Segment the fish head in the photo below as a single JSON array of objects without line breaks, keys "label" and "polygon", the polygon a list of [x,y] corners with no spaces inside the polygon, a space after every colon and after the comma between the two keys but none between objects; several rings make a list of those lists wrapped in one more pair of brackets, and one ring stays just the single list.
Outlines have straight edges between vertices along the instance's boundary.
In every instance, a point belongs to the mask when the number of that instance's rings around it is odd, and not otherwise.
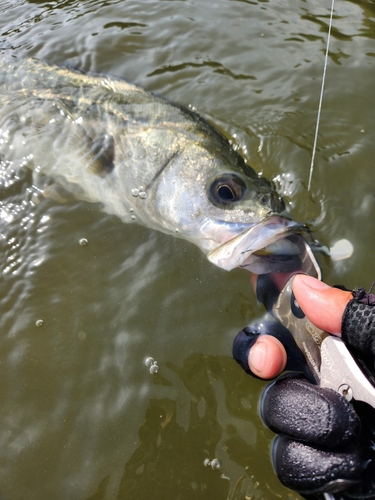
[{"label": "fish head", "polygon": [[229,270],[239,266],[258,273],[269,272],[278,266],[278,259],[262,251],[260,256],[254,253],[283,238],[291,231],[295,230],[298,225],[285,214],[285,205],[271,181],[257,175],[253,169],[246,164],[242,157],[230,148],[206,146],[194,141],[175,154],[152,187],[148,197],[156,211],[155,219],[164,226],[160,229],[191,241],[208,254],[208,259],[221,268]]}]

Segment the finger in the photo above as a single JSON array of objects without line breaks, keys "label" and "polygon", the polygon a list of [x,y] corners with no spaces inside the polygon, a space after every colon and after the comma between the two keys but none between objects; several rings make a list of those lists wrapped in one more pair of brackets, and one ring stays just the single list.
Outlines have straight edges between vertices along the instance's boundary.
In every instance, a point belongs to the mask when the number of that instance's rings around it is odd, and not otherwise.
[{"label": "finger", "polygon": [[324,283],[310,276],[300,274],[295,276],[292,287],[294,294],[299,305],[309,320],[319,328],[330,333],[341,334],[341,325],[343,314],[347,304],[352,298],[351,292],[345,291],[330,287]]},{"label": "finger", "polygon": [[304,373],[308,378],[309,374],[304,356],[298,347],[289,331],[280,323],[276,321],[270,321],[267,317],[255,323],[249,325],[239,332],[236,336],[233,342],[233,357],[242,367],[248,373],[266,379],[274,378],[280,374],[284,369]]},{"label": "finger", "polygon": [[248,360],[249,367],[252,373],[263,379],[272,379],[279,375],[285,368],[287,360],[287,355],[284,347],[278,339],[269,335],[260,335],[249,351]]},{"label": "finger", "polygon": [[262,333],[262,325],[254,324],[240,331],[235,338],[233,344],[233,357],[242,367],[246,372],[261,378],[268,379],[274,378],[280,374],[285,367],[287,355],[284,347],[278,339],[273,336]]},{"label": "finger", "polygon": [[284,436],[278,436],[274,442],[272,456],[274,468],[280,480],[285,486],[304,494],[313,494],[327,492],[336,493],[360,482],[363,471],[359,449],[355,446],[333,452],[328,452],[288,438]]},{"label": "finger", "polygon": [[[357,291],[353,299],[349,303],[344,313],[342,324],[342,337],[345,342],[354,347],[359,351],[366,355],[366,357],[375,358],[375,296],[364,293],[361,298],[361,292]],[[369,366],[372,373],[374,369],[373,358]]]},{"label": "finger", "polygon": [[267,426],[277,433],[286,434],[290,437],[324,447],[333,447],[342,446],[356,438],[359,432],[359,419],[352,405],[338,393],[332,390],[316,386],[299,377],[284,377],[269,385],[263,393],[260,408],[262,417]]}]

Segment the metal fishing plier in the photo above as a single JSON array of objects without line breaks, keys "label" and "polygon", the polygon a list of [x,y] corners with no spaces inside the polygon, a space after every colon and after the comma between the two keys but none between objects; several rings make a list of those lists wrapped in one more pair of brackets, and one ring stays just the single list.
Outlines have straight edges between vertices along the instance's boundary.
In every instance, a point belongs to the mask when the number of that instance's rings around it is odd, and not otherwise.
[{"label": "metal fishing plier", "polygon": [[[340,338],[319,329],[309,321],[298,304],[293,293],[292,286],[295,273],[287,282],[284,288],[272,302],[269,312],[284,326],[289,330],[297,345],[303,354],[312,377],[319,386],[333,389],[349,400],[353,399],[364,402],[375,408],[375,378],[361,358],[355,358]],[[291,239],[299,247],[301,254],[301,268],[300,272],[321,279],[321,273],[320,268],[308,243],[302,236],[292,234]]]}]

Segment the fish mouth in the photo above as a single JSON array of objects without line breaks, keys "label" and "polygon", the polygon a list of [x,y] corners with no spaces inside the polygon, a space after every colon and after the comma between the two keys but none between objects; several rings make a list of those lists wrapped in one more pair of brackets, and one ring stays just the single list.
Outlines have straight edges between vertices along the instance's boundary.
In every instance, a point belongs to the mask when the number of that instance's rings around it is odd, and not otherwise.
[{"label": "fish mouth", "polygon": [[207,256],[208,260],[217,266],[228,271],[237,267],[244,268],[256,274],[264,274],[272,272],[287,272],[296,270],[300,264],[300,248],[287,236],[303,231],[306,227],[288,218],[279,216],[273,215],[254,225],[212,250]]}]

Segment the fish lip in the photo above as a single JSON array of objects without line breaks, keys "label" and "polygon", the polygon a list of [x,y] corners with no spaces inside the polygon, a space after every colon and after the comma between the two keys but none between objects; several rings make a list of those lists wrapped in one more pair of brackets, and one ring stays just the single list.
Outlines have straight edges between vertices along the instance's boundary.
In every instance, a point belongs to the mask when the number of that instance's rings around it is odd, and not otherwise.
[{"label": "fish lip", "polygon": [[237,267],[245,267],[252,272],[252,261],[272,262],[276,265],[278,261],[285,261],[285,258],[277,258],[277,256],[257,256],[256,252],[281,239],[285,238],[292,233],[302,232],[307,226],[296,222],[286,216],[272,214],[258,223],[253,225],[235,236],[231,239],[212,250],[207,256],[208,260],[219,267],[229,271]]}]

